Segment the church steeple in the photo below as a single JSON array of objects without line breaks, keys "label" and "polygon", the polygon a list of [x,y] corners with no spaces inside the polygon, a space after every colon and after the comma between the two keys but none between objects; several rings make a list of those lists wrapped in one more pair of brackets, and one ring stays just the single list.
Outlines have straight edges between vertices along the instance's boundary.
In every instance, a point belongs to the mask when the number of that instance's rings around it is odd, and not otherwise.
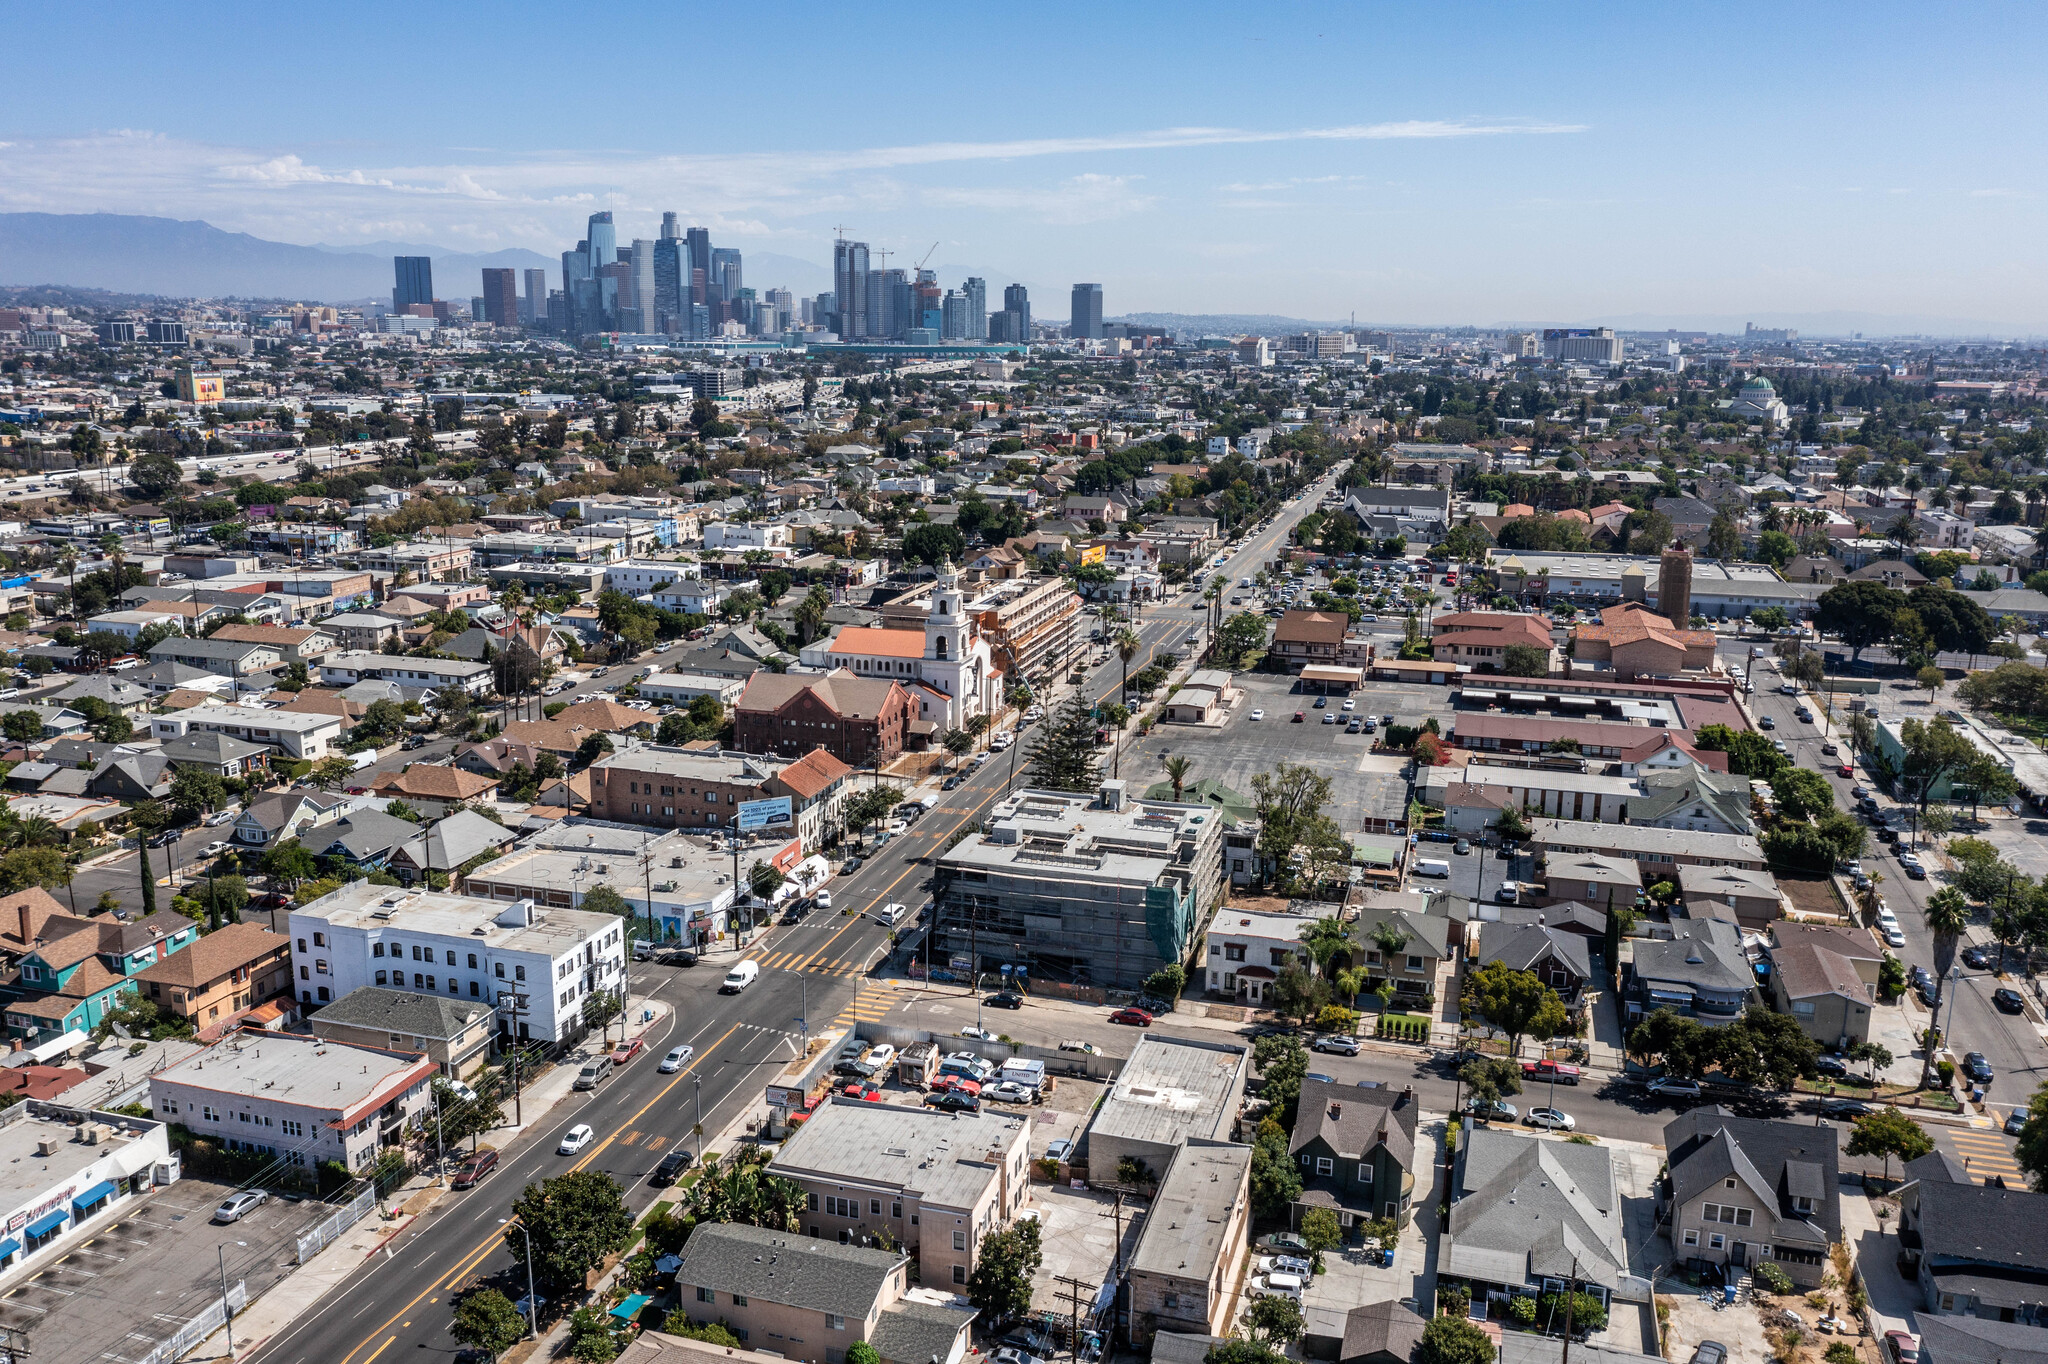
[{"label": "church steeple", "polygon": [[967,627],[957,572],[948,557],[938,564],[937,587],[927,621],[925,655],[928,660],[956,662],[964,658]]}]

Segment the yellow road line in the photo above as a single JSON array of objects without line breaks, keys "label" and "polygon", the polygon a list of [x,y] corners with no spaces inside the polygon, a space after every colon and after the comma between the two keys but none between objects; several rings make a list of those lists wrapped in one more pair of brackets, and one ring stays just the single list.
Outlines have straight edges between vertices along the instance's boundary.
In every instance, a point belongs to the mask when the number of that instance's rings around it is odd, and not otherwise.
[{"label": "yellow road line", "polygon": [[[459,1257],[455,1267],[432,1281],[345,1356],[339,1364],[347,1364],[374,1340],[378,1333],[388,1329],[428,1295],[460,1278],[501,1244],[502,1233],[492,1231],[470,1252]],[[734,1024],[687,1066],[680,1070],[672,1081],[627,1119],[622,1128],[638,1122],[654,1105],[662,1100],[740,1027]],[[611,1143],[612,1137],[608,1137],[571,1169],[582,1170]],[[361,1364],[369,1364],[391,1344],[395,1335],[363,1360]]]}]

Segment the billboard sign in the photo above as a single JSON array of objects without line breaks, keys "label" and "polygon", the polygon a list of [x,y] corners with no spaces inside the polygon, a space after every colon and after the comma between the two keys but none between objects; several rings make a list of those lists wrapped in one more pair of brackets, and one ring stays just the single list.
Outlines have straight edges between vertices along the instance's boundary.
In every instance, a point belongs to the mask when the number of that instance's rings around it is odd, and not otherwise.
[{"label": "billboard sign", "polygon": [[793,821],[792,801],[788,796],[743,802],[737,808],[738,830],[744,833],[767,828],[788,827]]},{"label": "billboard sign", "polygon": [[1094,544],[1082,547],[1079,554],[1079,561],[1082,566],[1103,564],[1106,559],[1106,545]]},{"label": "billboard sign", "polygon": [[246,518],[250,523],[277,519],[277,506],[273,504],[258,504],[248,507],[245,512]]},{"label": "billboard sign", "polygon": [[769,1085],[765,1090],[766,1103],[770,1107],[786,1111],[803,1109],[805,1092],[799,1087]]},{"label": "billboard sign", "polygon": [[958,975],[966,975],[972,972],[973,961],[972,956],[966,953],[952,953],[948,963],[949,970]]}]

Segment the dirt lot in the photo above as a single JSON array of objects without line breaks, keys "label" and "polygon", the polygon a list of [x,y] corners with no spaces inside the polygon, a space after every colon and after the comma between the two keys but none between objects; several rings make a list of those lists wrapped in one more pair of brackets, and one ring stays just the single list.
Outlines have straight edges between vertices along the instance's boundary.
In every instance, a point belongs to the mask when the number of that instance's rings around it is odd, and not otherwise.
[{"label": "dirt lot", "polygon": [[1837,887],[1832,876],[1806,873],[1777,873],[1776,878],[1780,888],[1790,901],[1795,912],[1805,915],[1841,917],[1848,915],[1848,908],[1840,899]]}]

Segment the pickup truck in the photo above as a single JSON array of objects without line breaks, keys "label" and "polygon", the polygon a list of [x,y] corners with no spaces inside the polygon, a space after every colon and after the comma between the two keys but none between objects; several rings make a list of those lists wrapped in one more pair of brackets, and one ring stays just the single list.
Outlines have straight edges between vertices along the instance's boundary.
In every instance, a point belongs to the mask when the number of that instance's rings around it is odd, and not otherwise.
[{"label": "pickup truck", "polygon": [[1580,1082],[1581,1072],[1577,1066],[1547,1060],[1523,1063],[1522,1070],[1525,1081],[1549,1082],[1553,1080],[1559,1084],[1576,1085]]}]

